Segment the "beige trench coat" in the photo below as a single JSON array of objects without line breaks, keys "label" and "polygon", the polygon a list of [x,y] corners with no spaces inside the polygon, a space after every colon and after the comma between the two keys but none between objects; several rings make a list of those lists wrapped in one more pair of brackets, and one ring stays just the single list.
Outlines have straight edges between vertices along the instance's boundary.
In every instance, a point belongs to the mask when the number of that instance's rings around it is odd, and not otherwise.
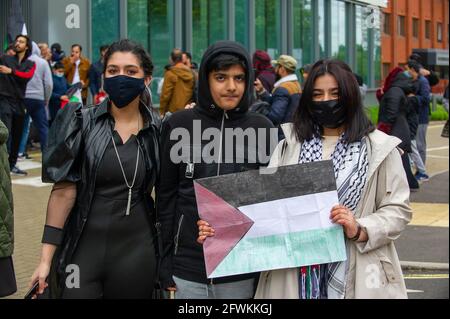
[{"label": "beige trench coat", "polygon": [[[349,272],[347,277],[345,299],[380,299],[407,298],[406,288],[399,260],[394,244],[412,218],[412,213],[409,203],[410,193],[400,154],[396,146],[401,142],[397,138],[389,136],[379,131],[369,134],[368,143],[368,155],[369,161],[368,180],[360,202],[355,213],[357,221],[368,234],[369,240],[365,243],[345,242],[349,246]],[[298,270],[297,268],[262,272],[255,298],[260,299],[298,299]],[[292,130],[292,124],[287,124],[283,126],[287,143],[282,157],[281,152],[283,141],[278,145],[271,158],[270,167],[298,164],[300,152],[300,146],[295,137]]]}]

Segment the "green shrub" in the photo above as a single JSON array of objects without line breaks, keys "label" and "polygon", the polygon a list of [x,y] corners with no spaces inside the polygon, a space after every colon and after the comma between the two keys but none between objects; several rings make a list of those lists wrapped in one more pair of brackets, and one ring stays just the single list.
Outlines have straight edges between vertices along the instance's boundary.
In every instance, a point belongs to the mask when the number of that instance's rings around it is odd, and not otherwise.
[{"label": "green shrub", "polygon": [[449,115],[443,106],[444,105],[438,104],[436,110],[437,111],[432,112],[430,119],[432,121],[444,121],[448,120],[449,116]]},{"label": "green shrub", "polygon": [[[449,115],[445,109],[442,104],[437,104],[437,106],[436,111],[432,112],[430,117],[430,121],[444,121],[448,120],[449,116]],[[368,116],[375,125],[379,122],[378,121],[379,106],[372,106],[365,109]]]},{"label": "green shrub", "polygon": [[378,120],[379,106],[373,106],[366,108],[366,113],[369,118],[372,122],[372,123],[376,125],[378,122]]}]

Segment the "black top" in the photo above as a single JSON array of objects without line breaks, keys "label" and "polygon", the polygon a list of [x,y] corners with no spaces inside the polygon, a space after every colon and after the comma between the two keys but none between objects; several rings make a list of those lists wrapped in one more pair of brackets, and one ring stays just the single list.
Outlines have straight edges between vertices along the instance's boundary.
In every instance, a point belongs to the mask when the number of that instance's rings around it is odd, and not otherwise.
[{"label": "black top", "polygon": [[6,74],[0,73],[0,97],[9,99],[14,100],[20,100],[24,99],[26,90],[27,83],[30,81],[34,74],[36,67],[35,63],[31,60],[24,58],[20,64],[17,57],[13,57],[5,55],[0,55],[0,65],[4,65],[12,69],[12,74]]},{"label": "black top", "polygon": [[[95,187],[97,195],[113,199],[128,199],[128,188],[124,179],[122,171],[111,139],[104,153],[102,162],[99,168]],[[132,185],[136,166],[137,150],[138,144],[137,137],[133,134],[124,144],[117,131],[113,131],[113,135],[123,168],[127,179],[128,185]],[[142,152],[140,149],[138,169],[135,183],[132,189],[133,199],[137,195],[143,193],[145,178],[145,164]]]}]

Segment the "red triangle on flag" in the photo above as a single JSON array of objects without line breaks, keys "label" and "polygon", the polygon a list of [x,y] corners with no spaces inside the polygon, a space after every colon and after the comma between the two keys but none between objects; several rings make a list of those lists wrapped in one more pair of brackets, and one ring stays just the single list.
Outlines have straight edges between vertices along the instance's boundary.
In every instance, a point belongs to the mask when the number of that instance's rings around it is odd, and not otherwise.
[{"label": "red triangle on flag", "polygon": [[194,182],[198,212],[201,219],[207,221],[215,231],[215,237],[207,238],[203,245],[205,260],[206,271],[209,278],[216,268],[225,258],[251,228],[254,222],[244,214],[237,209],[209,190],[198,183]]}]

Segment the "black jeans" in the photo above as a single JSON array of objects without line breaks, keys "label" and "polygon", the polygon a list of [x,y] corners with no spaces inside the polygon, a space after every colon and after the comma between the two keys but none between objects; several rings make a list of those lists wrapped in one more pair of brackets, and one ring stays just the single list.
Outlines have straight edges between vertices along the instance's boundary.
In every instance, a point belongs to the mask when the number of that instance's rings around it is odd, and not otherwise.
[{"label": "black jeans", "polygon": [[19,100],[13,100],[5,98],[0,96],[0,118],[7,128],[9,132],[8,145],[9,158],[10,168],[12,168],[16,165],[17,161],[18,153],[23,130],[25,115],[25,111],[24,102]]}]

